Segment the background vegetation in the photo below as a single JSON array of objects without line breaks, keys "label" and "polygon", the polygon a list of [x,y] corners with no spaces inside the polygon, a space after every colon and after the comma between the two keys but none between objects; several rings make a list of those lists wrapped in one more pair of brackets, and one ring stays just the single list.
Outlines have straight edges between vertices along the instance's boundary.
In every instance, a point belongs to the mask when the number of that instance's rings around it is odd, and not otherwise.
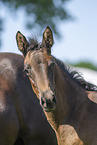
[{"label": "background vegetation", "polygon": [[71,65],[75,67],[79,67],[91,69],[97,71],[97,65],[95,65],[91,62],[86,62],[82,61],[84,62],[71,63],[68,63]]},{"label": "background vegetation", "polygon": [[[27,29],[32,29],[33,27],[38,30],[38,32],[45,28],[45,26],[50,25],[53,30],[55,34],[59,39],[60,35],[60,32],[58,30],[58,22],[64,22],[62,21],[72,19],[71,15],[67,12],[66,7],[66,3],[70,0],[1,0],[0,3],[2,3],[4,7],[6,7],[8,9],[8,13],[10,10],[10,15],[14,15],[16,19],[16,15],[15,15],[20,9],[24,11],[25,16],[24,17],[24,26],[25,24]],[[1,16],[0,19],[0,36],[3,36],[1,35],[4,28],[4,20]],[[0,44],[2,44],[1,41]]]}]

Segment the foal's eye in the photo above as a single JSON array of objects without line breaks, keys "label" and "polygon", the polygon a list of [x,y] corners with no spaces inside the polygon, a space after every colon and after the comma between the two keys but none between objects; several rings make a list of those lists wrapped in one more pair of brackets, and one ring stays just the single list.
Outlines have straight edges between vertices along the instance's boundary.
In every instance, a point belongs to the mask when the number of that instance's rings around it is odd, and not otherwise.
[{"label": "foal's eye", "polygon": [[27,69],[25,69],[26,74],[29,75],[30,75],[30,71]]},{"label": "foal's eye", "polygon": [[51,63],[50,65],[50,69],[51,67],[52,69],[55,67],[55,63]]},{"label": "foal's eye", "polygon": [[31,67],[29,65],[25,65],[24,68],[24,70],[29,77],[31,71]]}]

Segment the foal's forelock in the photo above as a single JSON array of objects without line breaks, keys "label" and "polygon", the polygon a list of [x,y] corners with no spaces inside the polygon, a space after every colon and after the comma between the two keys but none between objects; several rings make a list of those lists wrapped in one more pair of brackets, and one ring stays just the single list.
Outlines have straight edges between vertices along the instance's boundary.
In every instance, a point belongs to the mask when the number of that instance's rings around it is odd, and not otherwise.
[{"label": "foal's forelock", "polygon": [[32,44],[27,47],[27,52],[31,50],[35,51],[33,50],[39,50],[40,49],[40,45],[38,44]]}]

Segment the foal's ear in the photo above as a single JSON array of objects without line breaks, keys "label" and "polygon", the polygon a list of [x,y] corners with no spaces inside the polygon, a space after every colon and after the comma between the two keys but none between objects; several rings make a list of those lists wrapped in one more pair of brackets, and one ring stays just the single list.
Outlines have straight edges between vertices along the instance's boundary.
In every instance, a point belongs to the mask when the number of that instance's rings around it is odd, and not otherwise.
[{"label": "foal's ear", "polygon": [[53,44],[53,36],[52,31],[49,26],[47,26],[43,34],[43,36],[42,45],[45,46],[48,52],[51,52],[51,48]]},{"label": "foal's ear", "polygon": [[16,37],[18,48],[23,54],[25,56],[27,52],[27,47],[29,44],[24,35],[23,35],[18,31],[16,35]]}]

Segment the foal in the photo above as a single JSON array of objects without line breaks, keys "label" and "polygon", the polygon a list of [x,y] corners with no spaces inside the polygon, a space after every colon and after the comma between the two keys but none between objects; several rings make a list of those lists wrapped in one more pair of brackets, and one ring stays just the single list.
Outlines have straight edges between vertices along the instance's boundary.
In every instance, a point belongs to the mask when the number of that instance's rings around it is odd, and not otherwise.
[{"label": "foal", "polygon": [[88,98],[88,94],[92,93],[93,91],[95,94],[95,99],[97,95],[96,89],[97,89],[95,86],[84,81],[78,73],[71,71],[60,61],[51,55],[51,48],[53,44],[53,37],[51,29],[48,26],[43,33],[43,37],[42,44],[40,44],[33,40],[32,43],[27,41],[25,37],[19,32],[17,34],[17,42],[19,50],[23,53],[24,57],[24,68],[26,72],[29,77],[32,87],[36,94],[38,98],[46,116],[48,121],[54,130],[56,134],[58,143],[60,145],[97,145],[97,104],[92,101]]}]

